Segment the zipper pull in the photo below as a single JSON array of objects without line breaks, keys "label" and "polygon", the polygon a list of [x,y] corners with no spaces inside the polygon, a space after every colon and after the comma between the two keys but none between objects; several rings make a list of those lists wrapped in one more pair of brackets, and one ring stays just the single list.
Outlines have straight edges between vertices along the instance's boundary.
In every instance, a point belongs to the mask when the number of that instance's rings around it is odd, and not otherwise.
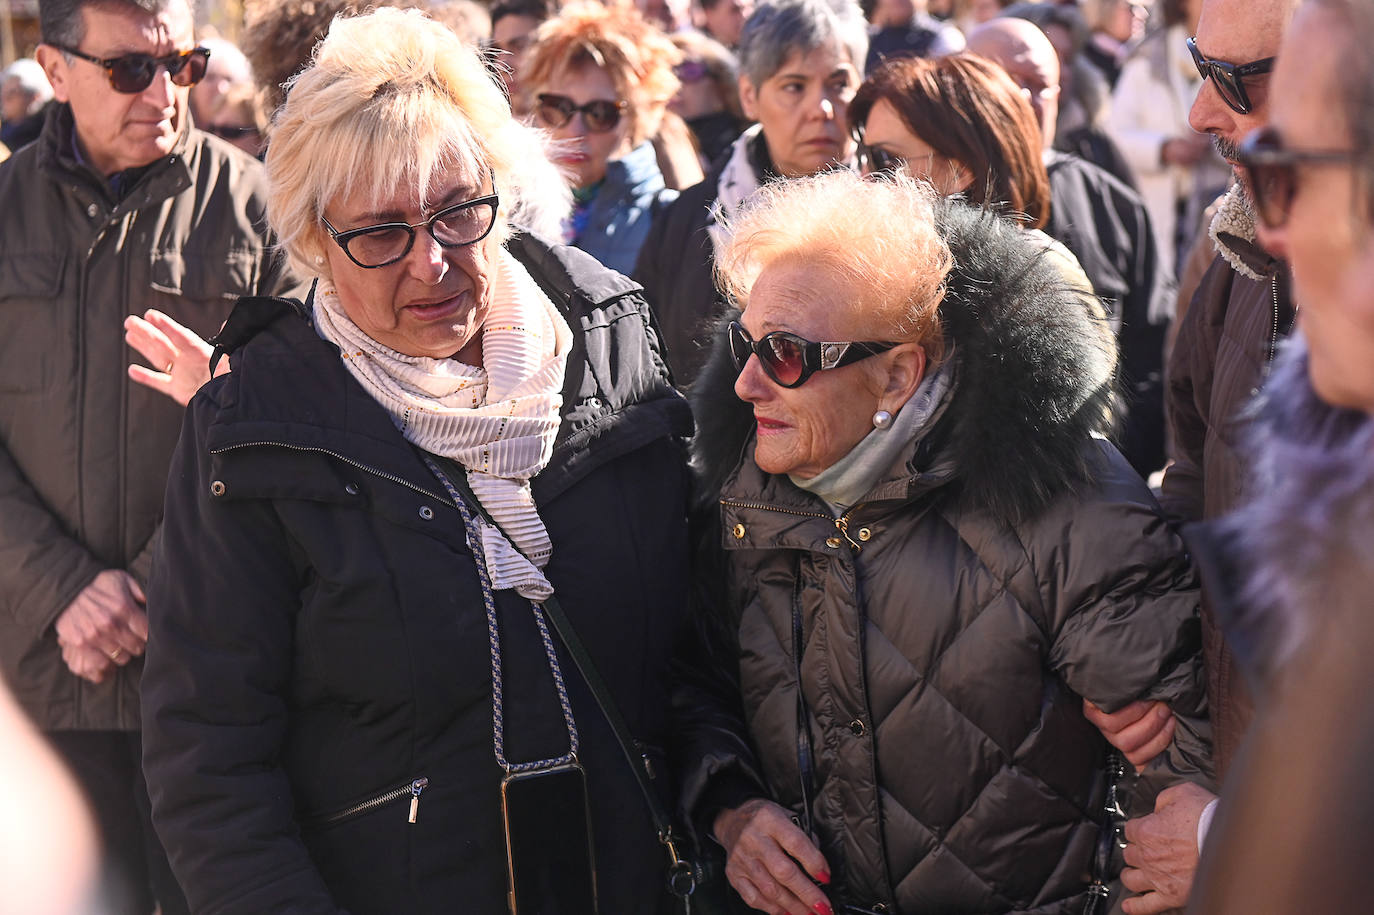
[{"label": "zipper pull", "polygon": [[429,781],[428,778],[421,778],[413,781],[411,787],[411,798],[408,821],[411,824],[415,824],[417,820],[420,795],[424,788],[428,786]]},{"label": "zipper pull", "polygon": [[848,529],[848,518],[843,515],[835,519],[835,525],[844,538],[851,546],[855,552],[861,552],[862,545],[849,536]]}]

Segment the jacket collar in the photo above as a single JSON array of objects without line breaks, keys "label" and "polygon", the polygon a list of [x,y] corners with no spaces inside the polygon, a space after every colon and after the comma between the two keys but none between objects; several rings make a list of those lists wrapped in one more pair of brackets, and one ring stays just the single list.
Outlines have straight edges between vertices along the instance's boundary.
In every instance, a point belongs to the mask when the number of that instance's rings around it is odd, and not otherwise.
[{"label": "jacket collar", "polygon": [[1209,234],[1217,251],[1235,271],[1255,281],[1264,281],[1272,277],[1280,268],[1281,262],[1269,254],[1258,244],[1255,217],[1252,204],[1240,183],[1236,183],[1224,197],[1209,227]]},{"label": "jacket collar", "polygon": [[647,141],[623,156],[608,163],[606,171],[605,182],[598,193],[598,198],[622,205],[627,198],[638,199],[663,189],[665,186],[653,145]]},{"label": "jacket collar", "polygon": [[192,185],[192,159],[199,155],[202,137],[194,135],[188,118],[171,152],[142,168],[123,172],[132,183],[116,196],[110,180],[80,159],[76,149],[76,137],[74,120],[69,103],[57,103],[49,106],[39,140],[38,161],[40,169],[56,176],[62,184],[74,179],[89,192],[97,193],[100,199],[120,211],[129,211],[156,204],[181,192]]},{"label": "jacket collar", "polygon": [[[242,298],[214,343],[232,356],[234,371],[226,380],[219,414],[206,435],[212,452],[263,444],[325,452],[418,489],[434,492],[434,480],[383,409],[345,369],[336,347],[320,338],[309,321],[310,307],[280,298]],[[553,459],[532,482],[537,501],[548,501],[601,463],[659,438],[691,435],[690,409],[666,379],[660,362],[619,359],[612,342],[608,351],[597,333],[626,315],[613,312],[619,299],[640,289],[631,281],[603,267],[577,249],[554,247],[525,234],[507,241],[507,248],[522,262],[575,331]],[[625,309],[643,302],[635,297],[626,299]]]}]

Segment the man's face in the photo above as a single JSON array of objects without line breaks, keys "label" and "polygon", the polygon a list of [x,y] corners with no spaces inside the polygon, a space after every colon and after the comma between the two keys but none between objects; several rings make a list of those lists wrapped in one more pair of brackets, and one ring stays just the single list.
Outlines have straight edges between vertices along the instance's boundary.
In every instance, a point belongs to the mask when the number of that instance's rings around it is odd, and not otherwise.
[{"label": "man's face", "polygon": [[[151,84],[140,93],[119,93],[111,86],[106,70],[93,62],[69,57],[49,45],[39,47],[39,59],[51,81],[56,99],[70,104],[84,156],[91,165],[105,175],[150,164],[171,151],[186,122],[189,87],[175,86],[165,68],[158,68]],[[192,17],[185,3],[176,3],[160,14],[152,14],[129,7],[108,8],[87,6],[81,10],[85,36],[76,50],[103,60],[137,52],[160,57],[194,48]]]},{"label": "man's face", "polygon": [[[1206,58],[1239,65],[1276,56],[1288,20],[1297,5],[1297,0],[1204,0],[1196,37],[1197,50]],[[1210,134],[1219,153],[1234,166],[1236,149],[1247,134],[1268,122],[1269,74],[1246,77],[1245,85],[1252,107],[1250,114],[1240,114],[1228,106],[1218,93],[1210,78],[1204,82],[1190,111],[1189,122],[1195,131]]]}]

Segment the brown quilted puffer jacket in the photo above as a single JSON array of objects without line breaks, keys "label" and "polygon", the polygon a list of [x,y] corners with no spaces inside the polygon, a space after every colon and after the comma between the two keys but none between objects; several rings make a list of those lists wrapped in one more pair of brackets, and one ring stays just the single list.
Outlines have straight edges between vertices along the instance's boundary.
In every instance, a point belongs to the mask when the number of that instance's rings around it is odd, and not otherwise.
[{"label": "brown quilted puffer jacket", "polygon": [[[723,599],[734,622],[744,721],[772,796],[801,815],[805,782],[819,842],[834,875],[831,898],[899,913],[1082,912],[1100,837],[1107,745],[1081,714],[1082,697],[1113,710],[1137,698],[1166,699],[1180,719],[1175,742],[1136,786],[1142,795],[1180,777],[1210,781],[1210,738],[1200,657],[1195,572],[1146,488],[1111,445],[1094,437],[1104,393],[1100,333],[1017,232],[985,216],[954,206],[940,218],[957,264],[941,316],[957,360],[951,394],[899,464],[855,507],[836,519],[827,503],[753,464],[752,445],[722,413],[740,414],[725,397],[730,373],[717,357],[696,392],[703,426],[696,459],[710,486],[726,455],[745,455],[719,486],[718,531],[728,582]],[[809,778],[802,771],[799,737],[812,756]],[[805,733],[799,735],[798,686],[804,698]]]}]

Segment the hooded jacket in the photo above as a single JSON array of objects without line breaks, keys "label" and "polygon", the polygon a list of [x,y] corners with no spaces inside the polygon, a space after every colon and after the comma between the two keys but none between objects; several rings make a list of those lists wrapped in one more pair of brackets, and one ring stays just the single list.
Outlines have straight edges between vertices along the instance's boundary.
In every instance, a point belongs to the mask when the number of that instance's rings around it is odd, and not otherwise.
[{"label": "hooded jacket", "polygon": [[24,708],[44,730],[137,730],[140,659],[133,659],[96,685],[73,675],[64,662],[53,624],[65,608],[104,569],[122,569],[146,586],[162,505],[167,469],[185,411],[166,395],[130,381],[126,369],[134,355],[123,339],[126,316],[154,307],[206,338],[218,330],[238,296],[283,294],[297,282],[269,241],[264,214],[266,182],[260,163],[217,139],[188,127],[169,155],[122,177],[124,193],[114,193],[110,182],[76,159],[70,106],[49,105],[43,135],[0,166],[0,455],[0,667]]},{"label": "hooded jacket", "polygon": [[[719,345],[693,396],[701,422],[694,457],[709,491],[719,492],[716,536],[728,574],[723,597],[736,650],[744,719],[766,779],[765,791],[796,812],[801,808],[802,746],[811,754],[810,812],[840,900],[899,913],[1082,912],[1102,827],[1097,818],[1107,787],[1105,741],[1081,715],[1082,697],[1113,710],[1137,698],[1166,699],[1181,719],[1174,745],[1149,769],[1149,783],[1189,775],[1206,780],[1209,750],[1198,642],[1195,573],[1143,484],[1111,446],[1097,437],[1110,393],[1110,342],[1057,272],[1013,226],[952,203],[939,218],[956,263],[941,309],[942,326],[953,351],[955,380],[941,407],[895,467],[855,506],[836,519],[828,504],[754,465],[748,407],[729,400],[734,368]],[[718,787],[700,792],[701,804],[724,795]],[[800,686],[807,729],[798,734]]]},{"label": "hooded jacket", "polygon": [[[1207,272],[1180,329],[1168,369],[1167,413],[1174,457],[1162,483],[1161,503],[1170,516],[1182,522],[1209,520],[1228,513],[1242,504],[1249,464],[1243,445],[1249,421],[1246,406],[1260,390],[1278,345],[1291,330],[1295,315],[1287,266],[1265,253],[1255,241],[1254,218],[1238,187],[1230,192],[1214,219],[1210,232],[1219,254]],[[1202,630],[1219,770],[1223,777],[1252,715],[1253,706],[1229,647],[1217,624],[1209,599],[1202,604]]]},{"label": "hooded jacket", "polygon": [[[145,764],[156,825],[193,909],[200,913],[493,913],[507,910],[500,778],[493,742],[493,676],[484,600],[459,511],[384,410],[347,371],[340,356],[285,299],[244,299],[222,336],[235,370],[209,383],[192,401],[168,486],[167,528],[149,596],[151,634],[143,692]],[[579,251],[518,236],[506,245],[565,316],[574,334],[563,393],[562,421],[550,463],[532,480],[533,495],[554,545],[546,576],[670,797],[662,749],[669,736],[669,667],[687,586],[685,437],[692,427],[687,405],[668,382],[639,288]],[[603,912],[655,912],[662,898],[666,863],[636,783],[596,704],[566,652],[560,662],[581,741]],[[507,589],[495,594],[504,680],[505,754],[514,763],[567,752],[569,738],[530,603]],[[555,841],[580,842],[563,821],[548,823]]]}]

